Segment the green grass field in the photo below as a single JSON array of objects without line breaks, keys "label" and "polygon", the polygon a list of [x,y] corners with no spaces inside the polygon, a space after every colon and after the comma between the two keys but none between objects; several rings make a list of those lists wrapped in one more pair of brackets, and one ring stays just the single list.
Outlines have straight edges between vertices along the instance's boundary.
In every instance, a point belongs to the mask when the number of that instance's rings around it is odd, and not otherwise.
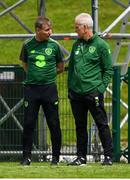
[{"label": "green grass field", "polygon": [[16,162],[13,162],[15,163],[0,163],[0,178],[130,178],[130,166],[127,164],[120,163],[120,164],[115,163],[113,166],[103,166],[99,163],[89,163],[85,166],[78,167],[70,166],[65,165],[67,164],[61,163],[58,165],[60,166],[49,166],[51,165],[47,162],[48,163],[33,163],[28,167],[24,167],[18,164],[20,163]]},{"label": "green grass field", "polygon": [[[70,33],[74,32],[74,19],[76,15],[82,12],[87,12],[91,14],[92,12],[91,0],[79,0],[81,1],[76,0],[75,2],[72,0],[46,0],[45,2],[46,10],[45,14],[52,20],[53,26],[53,33]],[[98,11],[99,31],[103,31],[114,21],[116,17],[118,17],[120,13],[122,13],[124,9],[122,8],[111,0],[103,2],[105,1],[103,0],[99,0],[98,5]],[[1,39],[0,42],[0,64],[20,64],[19,57],[20,50],[23,42],[26,39],[17,40],[5,39]],[[12,11],[11,12],[18,16],[19,19],[33,32],[34,32],[34,24],[36,17],[38,14],[38,0],[29,0],[19,6]],[[0,30],[0,34],[27,34],[28,32],[19,25],[18,22],[8,14],[8,13],[1,17]],[[66,49],[70,50],[72,42],[62,41],[63,46],[64,45]],[[4,0],[4,2],[8,6],[10,6],[17,2],[17,0]],[[120,28],[120,23],[111,31],[112,32],[119,32]],[[108,42],[112,45],[112,51],[115,45],[115,41],[112,40]],[[121,53],[120,57],[120,61],[123,61],[123,57],[124,53]],[[4,9],[1,5],[0,7],[0,11],[1,13]],[[123,0],[127,5],[128,1],[129,0]],[[112,11],[111,10],[112,8],[116,10]],[[106,9],[107,6],[107,11]]]}]

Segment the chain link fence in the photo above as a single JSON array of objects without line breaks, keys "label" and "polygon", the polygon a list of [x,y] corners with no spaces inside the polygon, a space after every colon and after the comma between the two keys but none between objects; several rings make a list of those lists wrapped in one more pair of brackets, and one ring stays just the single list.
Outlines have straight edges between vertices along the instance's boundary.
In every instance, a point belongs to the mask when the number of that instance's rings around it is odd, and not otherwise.
[{"label": "chain link fence", "polygon": [[[22,143],[23,121],[23,87],[22,82],[25,75],[23,69],[18,65],[1,65],[0,68],[0,161],[14,161],[19,159],[22,155]],[[59,109],[60,119],[62,134],[62,142],[61,155],[66,156],[75,155],[76,151],[76,134],[74,121],[68,97],[67,96],[67,68],[63,73],[57,76],[57,82],[59,97]],[[34,141],[32,154],[32,158],[38,161],[44,161],[48,155],[51,155],[51,147],[50,134],[47,126],[45,117],[43,112],[40,107],[39,115],[34,135]],[[97,129],[91,115],[89,115],[88,124],[88,132],[89,136],[88,141],[88,155],[96,161],[100,160],[100,158],[103,153],[102,147],[99,139]],[[105,106],[108,116],[109,121],[111,122],[112,112],[111,95],[106,92],[105,95]]]}]

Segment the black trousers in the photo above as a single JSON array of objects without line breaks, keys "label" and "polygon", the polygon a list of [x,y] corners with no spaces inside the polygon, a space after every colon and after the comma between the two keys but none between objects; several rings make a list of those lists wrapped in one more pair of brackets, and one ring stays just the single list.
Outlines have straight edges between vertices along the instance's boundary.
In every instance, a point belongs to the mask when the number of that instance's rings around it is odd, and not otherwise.
[{"label": "black trousers", "polygon": [[107,116],[104,107],[104,99],[103,94],[98,93],[94,93],[85,95],[80,95],[70,90],[68,95],[70,100],[71,106],[75,121],[76,128],[77,144],[77,155],[85,157],[87,153],[88,136],[87,129],[87,118],[88,110],[89,110],[94,119],[97,126],[98,127],[99,135],[104,151],[104,155],[112,157],[112,140],[109,127],[108,124]]},{"label": "black trousers", "polygon": [[31,159],[31,153],[33,141],[33,137],[34,131],[38,117],[38,114],[40,105],[42,106],[50,132],[52,145],[52,155],[58,157],[59,157],[60,153],[61,143],[61,132],[59,119],[58,108],[58,96],[57,89],[55,84],[50,84],[52,85],[45,85],[41,86],[33,85],[29,85],[25,86],[24,91],[24,121],[23,140],[23,158],[30,157]]}]

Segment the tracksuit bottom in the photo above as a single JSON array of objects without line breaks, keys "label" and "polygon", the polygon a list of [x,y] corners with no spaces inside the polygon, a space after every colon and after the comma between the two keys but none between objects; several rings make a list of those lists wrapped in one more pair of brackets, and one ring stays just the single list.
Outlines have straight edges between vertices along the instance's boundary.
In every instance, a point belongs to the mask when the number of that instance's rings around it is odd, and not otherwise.
[{"label": "tracksuit bottom", "polygon": [[99,132],[99,136],[104,150],[104,156],[110,156],[112,159],[112,140],[109,127],[108,124],[107,116],[104,107],[104,99],[103,94],[99,93],[94,93],[83,95],[78,94],[72,91],[69,91],[68,97],[69,97],[73,114],[74,116],[76,128],[77,146],[77,156],[79,156],[86,157],[87,151],[88,138],[87,127],[87,118],[88,110],[89,110],[94,119],[97,126]]},{"label": "tracksuit bottom", "polygon": [[61,142],[61,132],[59,119],[58,108],[58,96],[57,89],[55,84],[50,84],[52,85],[26,85],[24,89],[24,121],[23,140],[23,158],[29,157],[30,159],[31,157],[31,153],[33,141],[33,137],[34,131],[38,118],[38,114],[40,106],[41,105],[43,109],[46,119],[46,121],[50,131],[52,146],[52,156],[56,156],[58,158],[60,154]]}]

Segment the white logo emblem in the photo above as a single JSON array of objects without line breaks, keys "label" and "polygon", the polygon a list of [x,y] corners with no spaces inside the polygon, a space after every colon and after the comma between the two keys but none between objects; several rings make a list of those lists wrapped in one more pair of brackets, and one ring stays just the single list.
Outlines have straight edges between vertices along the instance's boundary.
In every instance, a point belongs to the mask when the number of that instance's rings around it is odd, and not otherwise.
[{"label": "white logo emblem", "polygon": [[46,47],[45,52],[47,55],[51,55],[52,53],[52,49],[51,48],[47,48]]},{"label": "white logo emblem", "polygon": [[92,54],[95,52],[96,48],[97,47],[91,46],[89,48],[89,52]]}]

